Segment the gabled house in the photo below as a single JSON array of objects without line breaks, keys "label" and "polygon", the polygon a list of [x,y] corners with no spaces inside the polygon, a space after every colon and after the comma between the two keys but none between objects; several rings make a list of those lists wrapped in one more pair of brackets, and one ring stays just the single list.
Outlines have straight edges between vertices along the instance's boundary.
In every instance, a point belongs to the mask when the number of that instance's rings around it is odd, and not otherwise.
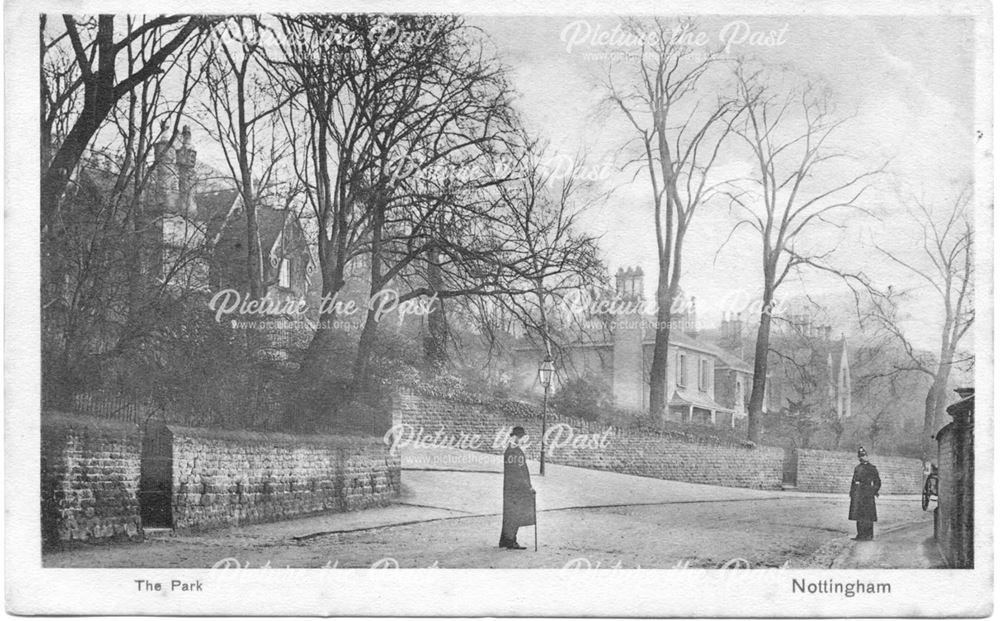
[{"label": "gabled house", "polygon": [[[248,244],[246,213],[241,195],[221,173],[197,164],[197,153],[191,145],[189,128],[184,126],[178,145],[162,142],[155,145],[154,178],[148,201],[147,218],[160,224],[154,228],[162,251],[161,271],[170,269],[184,252],[197,250],[199,255],[192,275],[181,279],[181,286],[202,288],[214,291],[231,288],[244,293],[248,290],[247,248]],[[277,302],[303,298],[308,290],[315,266],[304,230],[295,212],[263,203],[257,206],[258,226],[262,255],[262,271],[266,297]]]},{"label": "gabled house", "polygon": [[[293,299],[302,299],[307,293],[315,267],[302,226],[293,210],[277,209],[261,204],[257,209],[258,226],[261,248],[263,281],[267,297],[277,302]],[[242,197],[234,190],[222,190],[198,196],[199,206],[206,205],[205,211],[209,225],[208,241],[211,248],[209,279],[211,288],[218,290],[230,288],[244,291],[249,279],[247,261],[248,228]]]},{"label": "gabled house", "polygon": [[781,321],[773,323],[770,348],[777,353],[769,358],[769,398],[776,409],[798,403],[810,405],[816,411],[835,415],[838,420],[852,417],[852,394],[853,388],[850,362],[852,349],[843,333],[839,339],[831,338],[833,327],[818,322],[814,316],[804,311],[779,315]]},{"label": "gabled house", "polygon": [[[730,426],[746,416],[746,398],[752,378],[752,369],[738,357],[710,342],[698,337],[695,303],[693,299],[684,312],[676,315],[672,321],[666,376],[667,410],[663,415],[666,420]],[[564,348],[560,367],[578,372],[590,372],[607,379],[616,407],[637,412],[649,410],[650,372],[654,349],[656,317],[646,312],[641,267],[618,271],[614,296],[623,303],[620,308],[636,310],[606,317],[601,321],[602,328],[589,331]],[[520,375],[531,384],[542,353],[538,348],[526,346],[516,349],[516,365]]]}]

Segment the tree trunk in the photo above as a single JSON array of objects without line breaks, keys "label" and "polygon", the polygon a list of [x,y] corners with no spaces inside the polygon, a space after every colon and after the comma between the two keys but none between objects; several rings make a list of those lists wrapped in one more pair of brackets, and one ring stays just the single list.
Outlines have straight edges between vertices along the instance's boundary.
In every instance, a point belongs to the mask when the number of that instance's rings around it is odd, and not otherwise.
[{"label": "tree trunk", "polygon": [[252,299],[257,300],[261,299],[265,293],[263,277],[262,251],[259,232],[259,221],[257,211],[257,206],[252,199],[248,200],[244,197],[247,221],[248,265],[249,293]]},{"label": "tree trunk", "polygon": [[[439,298],[427,317],[428,334],[424,340],[424,358],[429,368],[436,371],[445,367],[448,361],[447,344],[449,333],[446,312],[443,299]],[[441,270],[439,263],[439,253],[435,250],[431,250],[429,259],[427,283],[430,289],[436,292],[441,290],[443,286]]]},{"label": "tree trunk", "polygon": [[657,288],[658,309],[653,354],[650,371],[649,412],[656,418],[665,412],[667,403],[666,386],[666,376],[668,368],[669,344],[673,298],[671,291],[669,273],[669,261],[661,260]]},{"label": "tree trunk", "polygon": [[377,333],[377,322],[374,310],[369,310],[366,316],[366,320],[358,343],[358,347],[353,370],[353,384],[356,390],[363,392],[368,390],[370,381],[370,360]]},{"label": "tree trunk", "polygon": [[99,98],[96,103],[85,107],[78,121],[71,130],[42,175],[40,193],[41,223],[43,228],[52,226],[59,203],[66,189],[72,172],[79,162],[84,152],[97,130],[100,123],[110,111],[112,103],[104,98]]},{"label": "tree trunk", "polygon": [[238,141],[237,147],[241,197],[246,211],[248,254],[247,260],[250,296],[255,300],[261,299],[265,294],[261,244],[259,230],[258,206],[254,193],[252,172],[250,166],[251,157],[248,130],[252,132],[246,119],[246,92],[245,87],[246,65],[239,72],[235,70],[237,91]]},{"label": "tree trunk", "polygon": [[[366,315],[366,319],[359,342],[353,370],[353,383],[355,390],[364,392],[369,388],[370,378],[370,358],[376,335],[378,322],[375,315],[376,311],[369,303],[369,309]],[[385,203],[380,201],[376,206],[373,218],[372,233],[370,276],[370,295],[369,300],[373,299],[383,286],[381,255],[382,245],[382,234],[385,221]]]},{"label": "tree trunk", "polygon": [[[290,428],[307,432],[322,416],[325,401],[329,398],[330,388],[335,385],[336,377],[334,371],[338,368],[336,356],[336,331],[331,325],[337,316],[332,307],[328,312],[319,314],[317,327],[303,357],[297,380],[298,387],[297,398],[290,403],[285,414],[286,425]],[[325,298],[333,298],[343,286],[343,268],[330,263],[321,267],[323,283],[321,294]],[[321,263],[328,263],[321,259]]]},{"label": "tree trunk", "polygon": [[922,449],[922,458],[925,463],[935,460],[936,455],[936,444],[935,437],[937,432],[942,426],[945,408],[945,400],[948,376],[948,369],[944,364],[940,364],[937,372],[925,398],[925,409],[922,439],[921,445]]},{"label": "tree trunk", "polygon": [[766,379],[768,367],[768,360],[771,314],[772,294],[766,294],[763,307],[761,312],[755,348],[754,365],[754,372],[748,414],[748,440],[760,443],[762,427],[763,408],[766,388]]}]

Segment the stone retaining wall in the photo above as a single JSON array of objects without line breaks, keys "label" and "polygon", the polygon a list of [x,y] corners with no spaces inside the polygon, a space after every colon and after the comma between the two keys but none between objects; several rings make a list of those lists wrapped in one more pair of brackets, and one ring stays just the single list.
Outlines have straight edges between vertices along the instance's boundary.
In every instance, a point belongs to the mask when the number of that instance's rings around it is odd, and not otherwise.
[{"label": "stone retaining wall", "polygon": [[[805,449],[797,449],[797,487],[798,491],[841,493],[848,494],[854,469],[859,463],[855,453]],[[880,494],[918,494],[922,492],[923,478],[923,465],[919,459],[872,454],[869,459],[877,467],[882,483]]]},{"label": "stone retaining wall", "polygon": [[151,427],[144,435],[135,424],[76,415],[46,413],[41,416],[41,512],[43,545],[48,548],[64,543],[142,537],[144,517],[154,526],[195,529],[278,520],[326,511],[345,511],[386,504],[400,491],[400,465],[398,456],[392,456],[381,438],[349,436],[301,436],[223,431],[162,425]]},{"label": "stone retaining wall", "polygon": [[340,512],[387,504],[400,490],[400,457],[391,455],[381,438],[334,436],[295,436],[273,433],[230,432],[170,426],[163,430],[172,436],[173,527],[196,529],[279,520],[326,511]]},{"label": "stone retaining wall", "polygon": [[[780,490],[784,450],[768,447],[751,448],[718,444],[684,442],[665,434],[615,429],[585,421],[551,415],[547,445],[554,448],[546,459],[553,463],[673,480],[724,486]],[[403,447],[407,438],[432,438],[440,432],[438,437],[455,443],[455,447],[502,454],[504,440],[516,424],[524,427],[533,446],[540,447],[541,421],[536,415],[503,413],[483,405],[457,403],[411,394],[400,394],[395,399],[393,421]]]},{"label": "stone retaining wall", "polygon": [[46,413],[41,416],[41,509],[43,546],[50,547],[61,543],[119,538],[140,538],[142,533],[138,496],[140,473],[140,434],[135,424],[55,413]]}]

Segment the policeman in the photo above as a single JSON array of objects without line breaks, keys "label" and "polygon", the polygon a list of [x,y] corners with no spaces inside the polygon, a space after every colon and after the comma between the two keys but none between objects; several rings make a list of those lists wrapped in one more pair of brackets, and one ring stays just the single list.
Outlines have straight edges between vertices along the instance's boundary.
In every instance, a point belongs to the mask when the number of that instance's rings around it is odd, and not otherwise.
[{"label": "policeman", "polygon": [[858,541],[871,541],[873,537],[873,523],[878,520],[875,499],[879,494],[881,482],[877,468],[868,461],[868,454],[864,447],[860,445],[857,454],[860,463],[855,467],[850,492],[850,498],[849,519],[856,522],[857,535],[854,539]]}]

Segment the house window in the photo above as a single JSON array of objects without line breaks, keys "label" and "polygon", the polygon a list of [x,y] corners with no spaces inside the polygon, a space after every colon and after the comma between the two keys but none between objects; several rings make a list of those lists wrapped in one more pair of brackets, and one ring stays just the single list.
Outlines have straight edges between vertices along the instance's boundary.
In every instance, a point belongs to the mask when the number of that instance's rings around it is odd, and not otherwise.
[{"label": "house window", "polygon": [[291,288],[290,267],[290,261],[287,259],[281,259],[279,265],[278,284],[280,288]]},{"label": "house window", "polygon": [[709,361],[705,359],[699,359],[699,389],[703,391],[707,390],[710,378],[710,372]]},{"label": "house window", "polygon": [[686,355],[680,353],[678,360],[677,385],[684,387],[688,384],[687,383]]}]

